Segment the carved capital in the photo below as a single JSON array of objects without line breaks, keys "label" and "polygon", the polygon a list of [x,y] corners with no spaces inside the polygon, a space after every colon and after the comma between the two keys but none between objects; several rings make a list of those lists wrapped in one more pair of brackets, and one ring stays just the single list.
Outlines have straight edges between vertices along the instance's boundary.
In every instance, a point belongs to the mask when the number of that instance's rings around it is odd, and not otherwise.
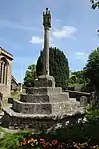
[{"label": "carved capital", "polygon": [[48,9],[47,7],[45,12],[43,12],[43,22],[44,28],[51,28],[51,14],[49,10]]}]

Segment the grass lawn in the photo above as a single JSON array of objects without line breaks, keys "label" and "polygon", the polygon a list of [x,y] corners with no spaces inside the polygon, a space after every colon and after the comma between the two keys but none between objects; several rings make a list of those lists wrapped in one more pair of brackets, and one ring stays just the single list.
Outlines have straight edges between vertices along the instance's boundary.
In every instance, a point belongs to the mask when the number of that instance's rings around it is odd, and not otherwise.
[{"label": "grass lawn", "polygon": [[14,99],[19,99],[21,93],[22,94],[24,92],[11,92],[11,96],[10,97]]},{"label": "grass lawn", "polygon": [[68,87],[77,87],[85,85],[84,84],[83,82],[82,84],[74,83],[75,84],[68,83]]}]

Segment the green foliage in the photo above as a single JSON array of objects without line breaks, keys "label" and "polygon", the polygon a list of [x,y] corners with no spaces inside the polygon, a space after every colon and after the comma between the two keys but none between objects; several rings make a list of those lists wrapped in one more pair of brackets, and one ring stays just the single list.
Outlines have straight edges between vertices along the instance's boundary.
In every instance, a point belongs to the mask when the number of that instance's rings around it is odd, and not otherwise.
[{"label": "green foliage", "polygon": [[[69,70],[68,61],[66,57],[63,52],[56,48],[50,48],[49,51],[49,65],[50,75],[54,77],[56,82],[56,86],[61,86],[62,88],[66,88],[68,77],[69,79]],[[43,62],[43,55],[42,50],[40,56],[38,59],[36,68],[37,76],[38,76],[42,74]]]},{"label": "green foliage", "polygon": [[[99,8],[99,0],[90,0],[92,9],[94,9]],[[97,33],[99,36],[99,30],[98,28]]]},{"label": "green foliage", "polygon": [[43,71],[42,73],[43,69],[43,50],[42,52],[41,50],[40,55],[37,61],[36,70],[37,76],[38,76],[42,75]]},{"label": "green foliage", "polygon": [[90,0],[92,8],[93,9],[99,8],[99,0]]},{"label": "green foliage", "polygon": [[89,92],[90,93],[94,91],[94,88],[92,82],[88,82],[88,83],[83,84],[81,88],[81,91],[84,92]]},{"label": "green foliage", "polygon": [[20,131],[16,133],[5,133],[4,137],[1,139],[0,140],[0,149],[20,149],[22,148],[17,145],[19,145],[19,141],[20,141],[27,137],[31,137],[29,136],[33,133],[30,131]]},{"label": "green foliage", "polygon": [[[19,138],[22,139],[20,137],[12,134],[6,133],[3,139],[0,140],[0,148],[3,149],[18,149]],[[22,137],[22,136],[21,135],[21,137]]]},{"label": "green foliage", "polygon": [[76,83],[83,84],[81,83],[85,83],[85,78],[84,77],[83,70],[79,71],[76,71],[72,73],[72,74],[76,76]]},{"label": "green foliage", "polygon": [[90,80],[90,83],[91,81],[93,85],[97,88],[99,88],[99,80],[98,82],[99,78],[99,48],[95,49],[97,50],[92,51],[92,52],[89,56],[87,63],[84,69],[84,76]]},{"label": "green foliage", "polygon": [[21,93],[22,95],[22,93],[18,91],[16,92],[11,92],[11,93],[10,97],[14,99],[19,99],[20,95]]},{"label": "green foliage", "polygon": [[71,80],[74,82],[72,83],[77,83],[77,76],[75,75],[71,77]]},{"label": "green foliage", "polygon": [[73,72],[72,73],[71,79],[70,77],[68,81],[68,86],[76,86],[74,85],[79,86],[84,84],[84,85],[89,81],[85,79],[84,75],[84,71],[82,69],[81,71],[77,71]]},{"label": "green foliage", "polygon": [[36,75],[36,66],[37,65],[33,64],[29,66],[28,69],[25,74],[24,82],[24,86],[27,87],[33,87],[34,86],[34,82]]},{"label": "green foliage", "polygon": [[99,125],[99,110],[97,109],[93,110],[90,104],[89,103],[86,109],[86,117],[89,123],[92,124]]},{"label": "green foliage", "polygon": [[98,138],[99,131],[98,129],[99,125],[99,121],[98,123],[92,122],[94,123],[87,123],[83,124],[83,123],[76,124],[68,128],[69,129],[64,128],[60,129],[56,132],[56,136],[59,138],[60,136],[60,139],[66,138],[74,141],[78,141],[81,142],[82,140],[85,141],[92,140],[96,140],[97,142],[99,141]]}]

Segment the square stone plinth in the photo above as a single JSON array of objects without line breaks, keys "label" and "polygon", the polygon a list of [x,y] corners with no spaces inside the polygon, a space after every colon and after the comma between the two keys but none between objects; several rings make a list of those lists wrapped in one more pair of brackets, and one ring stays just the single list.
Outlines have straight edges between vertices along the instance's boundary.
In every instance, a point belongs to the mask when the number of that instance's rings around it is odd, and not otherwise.
[{"label": "square stone plinth", "polygon": [[34,85],[36,87],[55,87],[55,80],[53,76],[46,75],[42,75],[38,77],[39,78],[35,80]]}]

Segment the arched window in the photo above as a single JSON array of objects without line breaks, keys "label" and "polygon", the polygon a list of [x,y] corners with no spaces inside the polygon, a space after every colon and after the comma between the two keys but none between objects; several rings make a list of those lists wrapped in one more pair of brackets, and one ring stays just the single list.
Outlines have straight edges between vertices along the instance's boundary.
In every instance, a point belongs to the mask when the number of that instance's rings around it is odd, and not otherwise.
[{"label": "arched window", "polygon": [[0,82],[1,84],[2,72],[2,61],[0,61]]},{"label": "arched window", "polygon": [[8,62],[6,58],[4,57],[2,57],[0,63],[1,64],[0,69],[0,83],[3,84],[7,84],[7,75],[8,71],[7,73],[8,66]]}]

